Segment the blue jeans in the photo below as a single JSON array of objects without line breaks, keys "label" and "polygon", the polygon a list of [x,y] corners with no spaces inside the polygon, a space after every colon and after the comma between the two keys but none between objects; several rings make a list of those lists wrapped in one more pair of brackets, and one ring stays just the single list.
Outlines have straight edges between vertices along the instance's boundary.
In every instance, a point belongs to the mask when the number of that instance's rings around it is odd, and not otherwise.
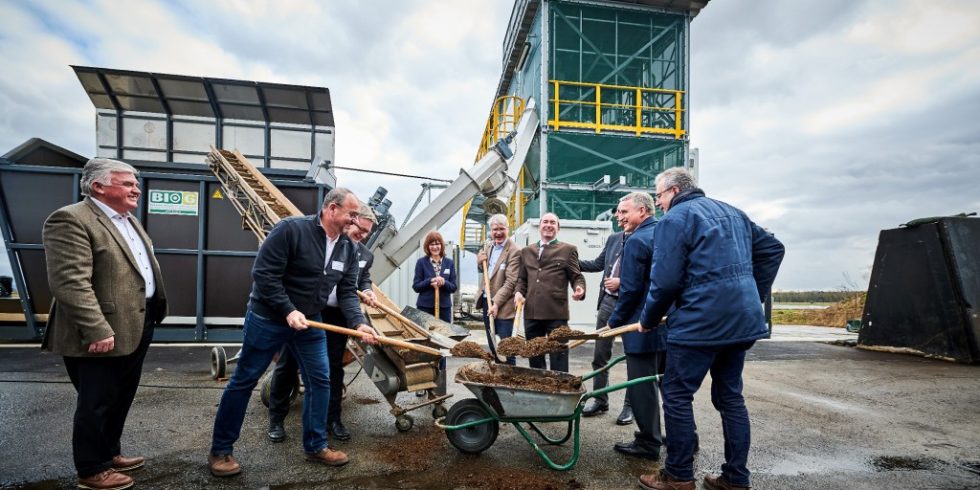
[{"label": "blue jeans", "polygon": [[[507,320],[495,318],[494,321],[494,327],[497,335],[501,339],[512,337],[515,319],[509,319]],[[484,308],[483,315],[483,320],[485,328],[485,332],[490,346],[491,345],[496,346],[497,342],[491,339],[489,320],[486,310]],[[516,365],[516,356],[508,356],[505,362],[510,365]]]},{"label": "blue jeans", "polygon": [[[269,366],[276,353],[285,345],[298,363],[305,387],[302,418],[303,422],[303,448],[307,453],[314,454],[328,447],[326,422],[330,393],[329,372],[324,331],[311,328],[296,332],[283,321],[270,320],[248,310],[245,318],[243,342],[235,370],[222,395],[214,423],[211,452],[216,455],[232,454],[234,444],[239,437],[250,397],[259,379]],[[308,318],[319,321],[319,314]]]},{"label": "blue jeans", "polygon": [[697,437],[692,404],[694,396],[709,370],[712,376],[711,395],[712,403],[721,415],[724,440],[725,463],[721,466],[722,474],[728,482],[736,486],[750,486],[750,473],[746,466],[750,445],[750,421],[742,393],[742,374],[746,352],[755,342],[748,342],[739,344],[709,347],[696,347],[668,344],[667,359],[662,391],[666,430],[667,454],[664,470],[675,478],[687,481],[694,479],[693,461]]}]

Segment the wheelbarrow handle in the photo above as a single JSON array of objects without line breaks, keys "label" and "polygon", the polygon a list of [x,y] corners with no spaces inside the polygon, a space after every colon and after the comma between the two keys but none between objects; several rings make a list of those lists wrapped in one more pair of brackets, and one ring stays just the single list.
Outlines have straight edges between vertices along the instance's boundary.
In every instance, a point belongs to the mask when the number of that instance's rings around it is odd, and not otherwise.
[{"label": "wheelbarrow handle", "polygon": [[607,386],[598,390],[586,393],[581,397],[579,408],[581,408],[582,404],[585,400],[623,389],[638,384],[642,383],[659,381],[662,377],[662,375],[652,375],[629,380],[625,382]]},{"label": "wheelbarrow handle", "polygon": [[601,368],[584,375],[583,374],[582,380],[583,382],[592,378],[599,374],[608,370],[615,365],[621,362],[627,358],[625,354],[617,357],[611,360],[611,361]]}]

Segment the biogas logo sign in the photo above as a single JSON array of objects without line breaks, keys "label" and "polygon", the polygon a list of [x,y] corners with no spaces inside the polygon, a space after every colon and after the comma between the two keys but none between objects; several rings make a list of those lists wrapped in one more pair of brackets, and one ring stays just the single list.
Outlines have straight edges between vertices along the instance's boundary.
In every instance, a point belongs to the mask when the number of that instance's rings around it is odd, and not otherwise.
[{"label": "biogas logo sign", "polygon": [[148,214],[198,216],[198,212],[199,192],[164,190],[149,190],[148,203],[149,201]]}]

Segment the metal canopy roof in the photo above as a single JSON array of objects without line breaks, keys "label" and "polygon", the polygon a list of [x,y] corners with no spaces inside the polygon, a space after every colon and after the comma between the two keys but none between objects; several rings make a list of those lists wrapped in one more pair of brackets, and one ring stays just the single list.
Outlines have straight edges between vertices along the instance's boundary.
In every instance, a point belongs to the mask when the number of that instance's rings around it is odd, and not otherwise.
[{"label": "metal canopy roof", "polygon": [[116,111],[133,111],[187,116],[260,121],[271,123],[284,123],[334,127],[334,121],[328,88],[164,74],[71,65],[83,87],[97,109],[106,109]]}]

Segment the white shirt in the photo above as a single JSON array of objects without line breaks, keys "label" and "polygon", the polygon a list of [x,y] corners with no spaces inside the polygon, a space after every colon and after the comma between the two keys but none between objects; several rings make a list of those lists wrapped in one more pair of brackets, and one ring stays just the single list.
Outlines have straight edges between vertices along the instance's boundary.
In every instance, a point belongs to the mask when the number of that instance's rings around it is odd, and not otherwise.
[{"label": "white shirt", "polygon": [[137,263],[139,270],[145,281],[145,296],[148,300],[155,294],[155,282],[152,267],[145,243],[142,240],[129,220],[130,213],[119,213],[101,201],[93,197],[93,200],[100,209],[104,212],[126,241]]},{"label": "white shirt", "polygon": [[[330,259],[335,246],[340,237],[339,233],[332,241],[327,234],[327,238],[325,254],[324,274],[326,274],[330,265]],[[339,303],[337,297],[337,287],[335,286],[328,297],[327,305],[333,307],[337,307]]]}]

